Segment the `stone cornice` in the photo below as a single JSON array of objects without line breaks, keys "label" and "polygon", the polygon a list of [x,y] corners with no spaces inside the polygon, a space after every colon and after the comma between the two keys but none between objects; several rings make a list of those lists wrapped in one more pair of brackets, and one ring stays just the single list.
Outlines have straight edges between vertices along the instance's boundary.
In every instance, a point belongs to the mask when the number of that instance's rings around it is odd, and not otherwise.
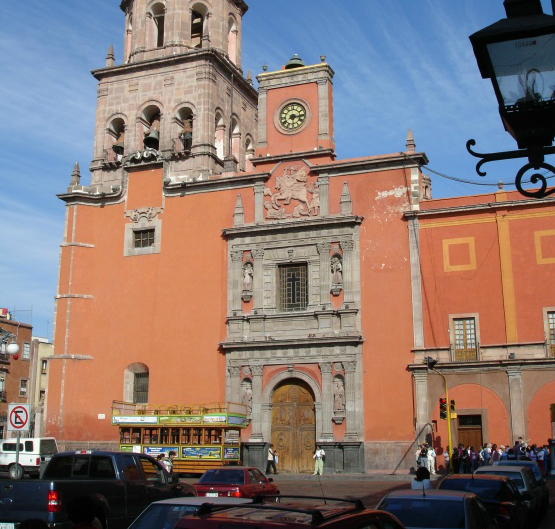
[{"label": "stone cornice", "polygon": [[294,231],[303,231],[313,229],[326,229],[331,225],[335,226],[342,225],[350,226],[362,223],[363,217],[352,215],[347,216],[341,215],[330,215],[319,217],[315,216],[297,219],[277,220],[268,221],[258,224],[246,224],[242,226],[235,227],[222,230],[223,235],[227,237],[233,237],[260,235],[274,232],[287,230]]},{"label": "stone cornice", "polygon": [[[258,164],[267,163],[278,163],[283,161],[287,161],[314,157],[318,157],[327,155],[335,159],[336,154],[333,149],[319,149],[317,150],[303,151],[299,152],[279,154],[267,156],[254,157],[250,159],[251,163],[255,166]],[[312,169],[320,166],[314,165],[310,165],[307,161],[306,163]]]},{"label": "stone cornice", "polygon": [[269,173],[260,172],[262,173],[241,173],[226,177],[220,177],[197,181],[174,181],[170,178],[164,179],[164,192],[166,196],[172,196],[232,189],[248,187],[258,183],[265,183],[270,177]]},{"label": "stone cornice", "polygon": [[314,338],[305,338],[283,339],[277,338],[269,340],[263,339],[258,340],[250,339],[247,341],[242,341],[224,342],[220,343],[220,347],[225,351],[240,350],[265,349],[274,348],[289,348],[293,347],[298,348],[330,346],[359,345],[363,343],[364,339],[362,335],[353,335],[351,336],[341,336]]},{"label": "stone cornice", "polygon": [[496,202],[492,202],[454,206],[426,210],[425,209],[406,211],[402,214],[407,218],[414,217],[429,217],[455,214],[459,213],[493,211],[506,209],[510,209],[526,207],[532,207],[544,205],[551,205],[555,206],[555,198],[545,198],[541,199],[526,199]]},{"label": "stone cornice", "polygon": [[136,73],[146,69],[159,68],[170,66],[174,67],[179,64],[203,60],[216,63],[222,67],[228,74],[234,76],[234,83],[240,84],[245,94],[249,94],[256,105],[258,98],[258,92],[243,76],[241,71],[219,51],[214,48],[201,49],[189,50],[183,53],[151,59],[123,64],[117,66],[100,68],[90,72],[99,82],[107,78],[129,73]]},{"label": "stone cornice", "polygon": [[391,154],[354,159],[318,165],[309,165],[311,171],[316,174],[323,173],[330,176],[338,176],[387,170],[402,168],[417,167],[428,164],[428,159],[425,153],[414,153],[409,160],[403,153],[395,154]]},{"label": "stone cornice", "polygon": [[101,206],[101,205],[117,203],[123,199],[123,186],[111,186],[111,192],[99,191],[97,187],[89,187],[75,186],[73,191],[61,194],[57,194],[57,197],[68,205],[81,204],[85,204]]},{"label": "stone cornice", "polygon": [[326,63],[321,63],[307,66],[261,73],[257,77],[260,89],[276,88],[280,87],[300,84],[300,81],[307,83],[315,82],[321,79],[327,79],[331,81],[334,75],[333,69]]},{"label": "stone cornice", "polygon": [[[543,357],[545,358],[521,359],[507,359],[491,360],[468,362],[456,362],[442,363],[436,366],[437,371],[445,375],[450,373],[473,372],[480,370],[505,370],[519,367],[523,369],[538,369],[548,367],[555,369],[555,358]],[[409,364],[406,369],[411,372],[426,371],[427,367],[423,364]]]}]

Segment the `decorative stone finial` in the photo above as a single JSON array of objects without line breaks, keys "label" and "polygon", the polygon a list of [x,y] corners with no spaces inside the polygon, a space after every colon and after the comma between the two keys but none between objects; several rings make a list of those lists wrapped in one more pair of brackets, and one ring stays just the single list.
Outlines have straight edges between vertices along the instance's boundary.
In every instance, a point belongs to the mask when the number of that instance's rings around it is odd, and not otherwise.
[{"label": "decorative stone finial", "polygon": [[497,187],[498,185],[498,189],[500,190],[503,190],[504,185],[502,181],[499,181]]},{"label": "decorative stone finial", "polygon": [[246,79],[247,83],[251,85],[253,84],[253,82],[252,75],[250,70],[247,71]]},{"label": "decorative stone finial", "polygon": [[347,182],[344,183],[340,200],[340,213],[345,215],[352,214],[352,201],[349,189]]},{"label": "decorative stone finial", "polygon": [[112,43],[109,48],[108,53],[106,59],[106,67],[113,67],[115,64],[115,58],[114,51]]},{"label": "decorative stone finial", "polygon": [[79,163],[75,162],[74,168],[71,175],[71,180],[70,185],[80,185],[80,177],[81,179]]},{"label": "decorative stone finial", "polygon": [[326,61],[326,57],[325,55],[321,55],[320,58],[321,62],[325,63],[324,62]]},{"label": "decorative stone finial", "polygon": [[238,194],[235,207],[233,217],[234,215],[234,226],[242,226],[244,223],[244,211],[243,207],[241,194]]},{"label": "decorative stone finial", "polygon": [[412,131],[413,130],[409,129],[406,142],[406,152],[415,152],[415,144],[413,136]]},{"label": "decorative stone finial", "polygon": [[262,67],[262,69],[265,73],[268,69],[268,67],[266,63],[264,63]]}]

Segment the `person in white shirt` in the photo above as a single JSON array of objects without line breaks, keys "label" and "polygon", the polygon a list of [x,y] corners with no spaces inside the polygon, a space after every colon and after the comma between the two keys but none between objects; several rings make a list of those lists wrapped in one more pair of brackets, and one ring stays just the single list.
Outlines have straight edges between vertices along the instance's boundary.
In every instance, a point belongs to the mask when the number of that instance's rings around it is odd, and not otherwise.
[{"label": "person in white shirt", "polygon": [[436,475],[435,466],[436,452],[432,446],[428,446],[427,459],[427,468],[431,475]]},{"label": "person in white shirt", "polygon": [[314,453],[313,457],[315,460],[315,466],[313,475],[318,475],[316,474],[322,475],[323,473],[323,465],[325,457],[325,453],[323,449],[319,446],[318,445]]}]

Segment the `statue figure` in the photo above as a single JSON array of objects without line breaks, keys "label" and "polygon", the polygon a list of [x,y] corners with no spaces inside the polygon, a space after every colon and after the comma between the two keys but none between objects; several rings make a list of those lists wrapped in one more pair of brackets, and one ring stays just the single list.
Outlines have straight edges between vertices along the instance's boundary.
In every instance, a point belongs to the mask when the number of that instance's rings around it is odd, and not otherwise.
[{"label": "statue figure", "polygon": [[343,382],[341,378],[336,377],[334,383],[334,412],[343,412],[345,409],[345,393],[344,386]]},{"label": "statue figure", "polygon": [[242,384],[242,403],[247,406],[248,410],[251,411],[252,407],[252,400],[253,396],[252,389],[252,383],[248,380],[244,380]]},{"label": "statue figure", "polygon": [[338,255],[334,255],[331,260],[332,284],[337,285],[343,285],[342,270],[342,264],[341,259]]},{"label": "statue figure", "polygon": [[243,291],[252,291],[253,285],[253,266],[251,262],[246,262],[243,268]]}]

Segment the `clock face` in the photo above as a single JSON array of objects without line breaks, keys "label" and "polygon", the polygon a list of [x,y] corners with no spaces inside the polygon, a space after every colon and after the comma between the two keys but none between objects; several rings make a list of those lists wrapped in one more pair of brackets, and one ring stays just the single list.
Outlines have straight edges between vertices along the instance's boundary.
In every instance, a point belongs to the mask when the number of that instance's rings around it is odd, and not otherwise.
[{"label": "clock face", "polygon": [[297,103],[290,103],[283,107],[280,113],[279,118],[280,125],[284,128],[289,131],[294,131],[298,129],[305,121],[307,115],[306,110],[301,104]]}]

